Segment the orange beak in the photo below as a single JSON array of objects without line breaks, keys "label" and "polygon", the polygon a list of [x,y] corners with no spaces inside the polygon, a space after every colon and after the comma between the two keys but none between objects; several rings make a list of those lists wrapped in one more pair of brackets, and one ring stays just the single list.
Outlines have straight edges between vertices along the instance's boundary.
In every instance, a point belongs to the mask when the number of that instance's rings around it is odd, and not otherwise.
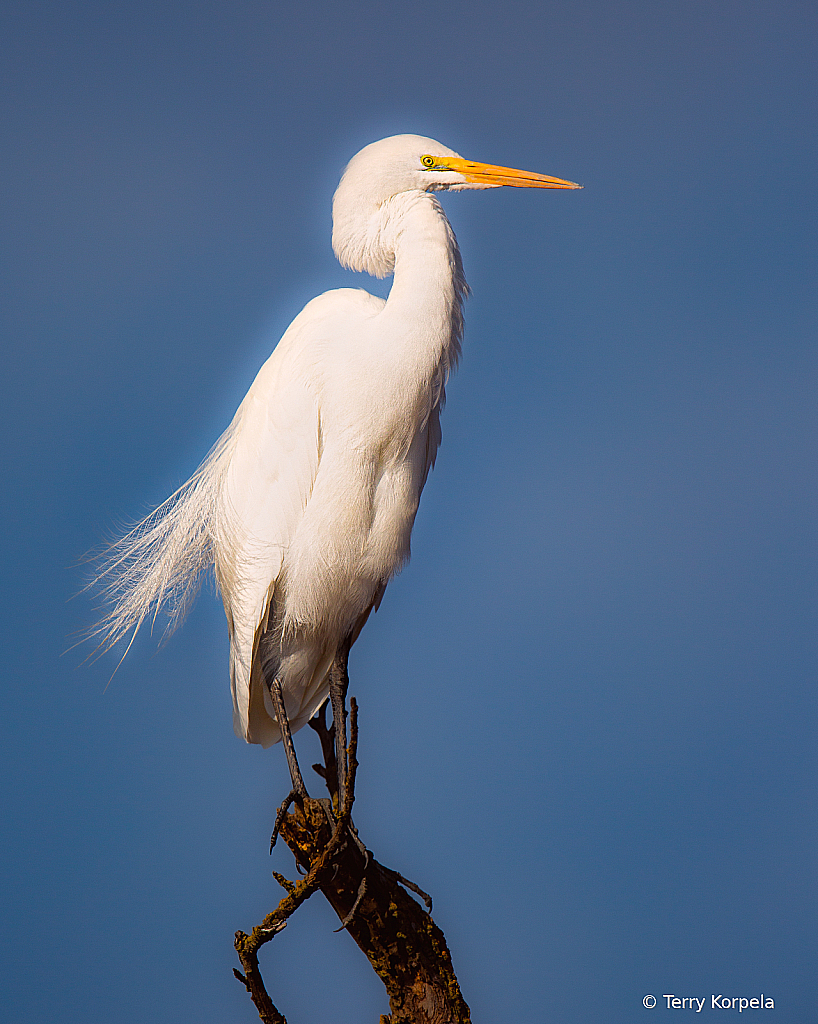
[{"label": "orange beak", "polygon": [[470,161],[460,158],[443,158],[440,162],[450,169],[464,175],[467,182],[498,186],[506,186],[560,189],[576,189],[584,186],[565,180],[522,170]]}]

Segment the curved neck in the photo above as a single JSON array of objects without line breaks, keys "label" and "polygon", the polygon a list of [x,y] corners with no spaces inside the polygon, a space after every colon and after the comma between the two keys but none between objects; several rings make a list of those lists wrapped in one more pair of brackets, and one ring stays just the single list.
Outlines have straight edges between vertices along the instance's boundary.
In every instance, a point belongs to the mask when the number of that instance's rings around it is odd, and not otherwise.
[{"label": "curved neck", "polygon": [[390,230],[381,234],[382,241],[389,246],[394,264],[394,278],[384,312],[396,316],[423,336],[438,338],[441,344],[441,355],[448,365],[453,365],[459,356],[463,327],[463,302],[468,292],[456,238],[441,206],[434,196],[427,193],[405,193],[392,198],[382,209]]},{"label": "curved neck", "polygon": [[345,189],[343,180],[333,203],[333,247],[339,260],[344,266],[380,277],[394,274],[393,285],[382,314],[399,320],[415,340],[427,342],[435,351],[426,353],[446,372],[458,359],[463,328],[462,304],[468,292],[456,238],[441,206],[432,194],[419,191],[402,192],[369,209]]}]

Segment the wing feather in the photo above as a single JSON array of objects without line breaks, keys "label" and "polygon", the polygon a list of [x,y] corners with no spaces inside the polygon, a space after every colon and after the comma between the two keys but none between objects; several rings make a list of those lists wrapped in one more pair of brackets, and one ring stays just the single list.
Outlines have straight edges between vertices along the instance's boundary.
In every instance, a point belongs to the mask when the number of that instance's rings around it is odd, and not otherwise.
[{"label": "wing feather", "polygon": [[[231,644],[231,682],[236,733],[249,741],[268,745],[281,737],[265,703],[265,675],[258,654],[259,640],[271,619],[288,549],[309,501],[321,461],[322,347],[333,342],[333,327],[337,327],[339,314],[373,315],[384,303],[361,290],[344,289],[326,293],[309,303],[296,318],[258,374],[238,412],[233,452],[224,485],[222,550],[230,554],[216,567],[229,627]],[[310,690],[319,690],[321,680],[314,679]]]}]

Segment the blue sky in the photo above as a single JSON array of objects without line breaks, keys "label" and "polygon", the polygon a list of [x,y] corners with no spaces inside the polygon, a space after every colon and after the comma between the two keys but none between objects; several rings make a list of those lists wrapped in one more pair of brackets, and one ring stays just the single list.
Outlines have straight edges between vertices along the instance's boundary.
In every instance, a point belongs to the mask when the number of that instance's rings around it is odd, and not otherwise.
[{"label": "blue sky", "polygon": [[[97,1023],[253,1021],[255,1012],[233,975],[232,933],[257,923],[281,895],[270,869],[293,873],[287,850],[265,855],[275,806],[289,787],[282,752],[245,746],[231,733],[226,627],[217,597],[205,591],[185,625],[163,646],[141,636],[109,686],[115,655],[88,664],[69,644],[95,621],[82,556],[183,483],[217,437],[288,322],[312,295],[338,285],[389,286],[342,271],[329,249],[331,196],[345,162],[366,142],[403,131],[430,135],[465,155],[583,182],[583,192],[492,191],[446,197],[471,287],[463,362],[450,387],[440,459],[422,500],[410,566],[394,583],[352,654],[352,690],[362,706],[357,825],[375,855],[431,891],[474,1021],[649,1022],[669,1016],[662,995],[774,996],[776,1024],[809,1020],[816,1001],[816,511],[815,5],[791,2],[360,4],[240,2],[7,3],[1,9],[3,233],[3,631],[7,670],[0,761],[3,767],[4,1005],[11,1020]],[[387,1011],[382,985],[316,897],[264,954],[269,988],[292,1024],[355,1024]],[[313,735],[296,737],[304,763],[318,757]]]}]

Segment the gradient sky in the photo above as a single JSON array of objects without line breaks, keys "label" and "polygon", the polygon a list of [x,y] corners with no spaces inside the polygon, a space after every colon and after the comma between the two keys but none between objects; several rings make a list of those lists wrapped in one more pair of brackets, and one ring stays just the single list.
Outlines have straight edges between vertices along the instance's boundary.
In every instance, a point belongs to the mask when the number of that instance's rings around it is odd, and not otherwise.
[{"label": "gradient sky", "polygon": [[[444,197],[471,285],[463,363],[450,385],[442,448],[418,515],[411,566],[394,583],[352,654],[352,690],[362,706],[357,824],[374,855],[431,891],[474,1022],[649,1023],[675,1018],[661,996],[773,996],[776,1024],[814,1020],[816,1000],[816,436],[816,5],[779,0],[401,4],[200,0],[76,3],[6,0],[0,8],[3,229],[3,634],[7,675],[0,755],[3,771],[3,1009],[9,1020],[93,1024],[253,1022],[256,1013],[233,973],[232,933],[256,924],[281,896],[270,869],[294,873],[288,851],[265,852],[276,805],[289,787],[282,750],[246,746],[232,735],[224,612],[209,591],[167,645],[142,635],[111,683],[115,654],[84,664],[87,647],[64,652],[95,619],[82,557],[183,483],[218,436],[286,325],[311,296],[336,285],[389,288],[341,270],[330,253],[330,199],[345,162],[365,143],[400,132],[427,134],[473,159],[517,166],[585,183],[584,192],[501,190]],[[381,982],[317,896],[262,955],[270,992],[292,1024],[362,1024],[388,1009]],[[318,756],[308,729],[295,738],[306,765]]]}]

